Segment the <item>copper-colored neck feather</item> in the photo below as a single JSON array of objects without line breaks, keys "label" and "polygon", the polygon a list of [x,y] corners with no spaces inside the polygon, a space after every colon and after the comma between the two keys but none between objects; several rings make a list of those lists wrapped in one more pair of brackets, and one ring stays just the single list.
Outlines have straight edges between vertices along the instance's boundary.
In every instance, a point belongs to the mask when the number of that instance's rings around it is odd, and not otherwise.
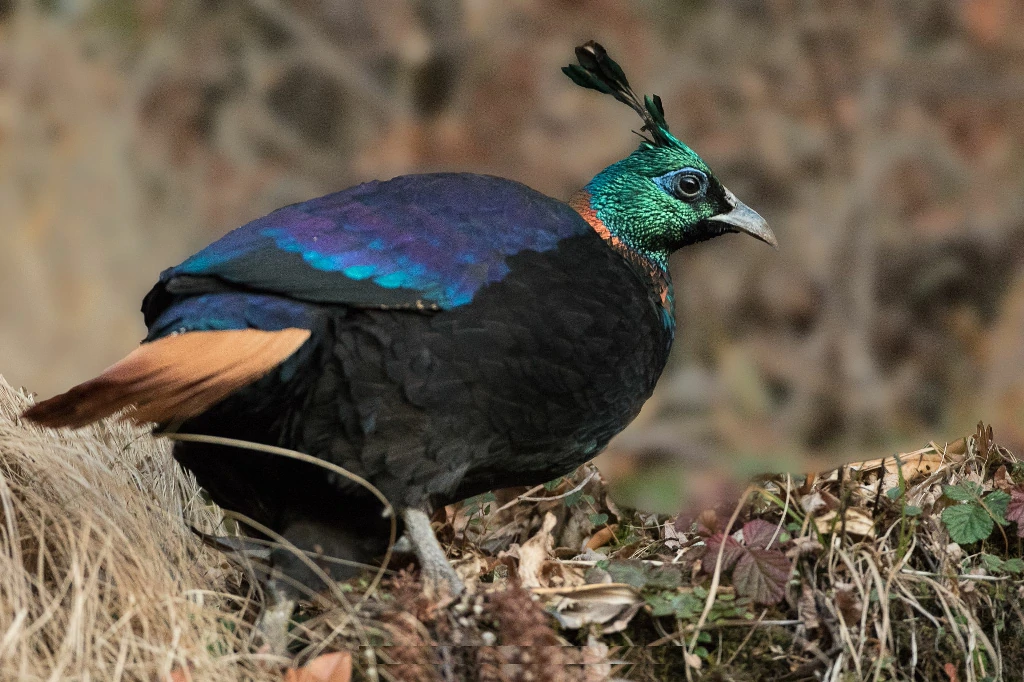
[{"label": "copper-colored neck feather", "polygon": [[621,254],[628,260],[638,266],[650,276],[660,296],[662,306],[668,313],[673,313],[673,307],[671,282],[666,272],[632,249],[609,229],[600,218],[591,204],[591,194],[585,189],[580,189],[571,196],[568,202],[569,206],[579,214],[610,247]]}]

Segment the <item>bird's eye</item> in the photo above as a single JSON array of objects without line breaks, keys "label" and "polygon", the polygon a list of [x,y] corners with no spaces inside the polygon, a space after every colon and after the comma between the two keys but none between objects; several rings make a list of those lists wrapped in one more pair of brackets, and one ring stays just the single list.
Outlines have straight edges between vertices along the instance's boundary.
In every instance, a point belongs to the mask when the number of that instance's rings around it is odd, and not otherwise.
[{"label": "bird's eye", "polygon": [[705,191],[707,182],[706,177],[703,173],[695,170],[679,172],[675,177],[673,184],[673,193],[680,199],[687,201],[691,201],[700,197]]}]

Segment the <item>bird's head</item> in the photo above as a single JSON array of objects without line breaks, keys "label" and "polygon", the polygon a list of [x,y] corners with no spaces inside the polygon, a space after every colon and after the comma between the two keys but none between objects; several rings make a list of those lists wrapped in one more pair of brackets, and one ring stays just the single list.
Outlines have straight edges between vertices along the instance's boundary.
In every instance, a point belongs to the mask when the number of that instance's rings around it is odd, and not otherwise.
[{"label": "bird's head", "polygon": [[776,239],[763,218],[736,198],[718,179],[701,157],[669,132],[660,98],[644,97],[642,101],[633,93],[622,70],[600,45],[592,41],[575,49],[579,64],[564,67],[563,71],[578,85],[612,95],[635,110],[645,122],[640,134],[644,139],[639,148],[629,156],[599,173],[574,201],[574,205],[613,237],[664,267],[670,253],[683,246],[731,232],[744,232],[775,247]]}]

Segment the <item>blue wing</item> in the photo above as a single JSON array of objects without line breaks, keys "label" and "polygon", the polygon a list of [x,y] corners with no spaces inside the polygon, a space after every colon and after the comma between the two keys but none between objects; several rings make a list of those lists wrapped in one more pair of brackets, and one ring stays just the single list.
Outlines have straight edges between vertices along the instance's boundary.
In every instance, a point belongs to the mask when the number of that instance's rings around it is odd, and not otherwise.
[{"label": "blue wing", "polygon": [[298,301],[381,308],[448,309],[469,303],[479,288],[502,279],[509,271],[507,257],[523,251],[546,251],[555,248],[562,239],[593,231],[571,207],[514,181],[474,174],[405,175],[386,182],[373,182],[280,209],[235,230],[162,275],[143,307],[149,325],[175,296],[215,294],[219,288],[274,295]]}]

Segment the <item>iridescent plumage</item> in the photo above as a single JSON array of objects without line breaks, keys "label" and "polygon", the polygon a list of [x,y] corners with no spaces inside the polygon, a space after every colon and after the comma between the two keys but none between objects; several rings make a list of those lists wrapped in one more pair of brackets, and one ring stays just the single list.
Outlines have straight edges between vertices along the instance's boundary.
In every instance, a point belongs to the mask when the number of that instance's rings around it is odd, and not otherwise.
[{"label": "iridescent plumage", "polygon": [[[613,95],[642,116],[645,141],[627,158],[603,170],[566,204],[510,180],[471,174],[416,175],[366,184],[281,209],[239,228],[162,275],[142,305],[149,331],[145,345],[99,378],[30,409],[26,416],[48,425],[77,425],[136,400],[143,417],[189,432],[239,438],[296,449],[369,479],[405,514],[413,529],[424,529],[422,511],[497,487],[536,484],[569,472],[594,456],[637,415],[664,368],[675,329],[668,257],[680,247],[728,232],[745,232],[774,245],[774,238],[764,221],[727,190],[698,155],[669,133],[659,98],[637,98],[619,67],[598,44],[577,48],[579,63],[565,70],[576,83]],[[259,453],[191,442],[175,444],[175,455],[223,507],[236,510],[308,550],[317,544],[347,559],[367,561],[382,551],[386,535],[378,501],[357,485],[310,465]],[[279,550],[270,560],[297,581],[319,584],[301,563]],[[436,543],[424,549],[422,534],[417,545],[425,566],[458,590],[455,573],[438,568]]]}]

